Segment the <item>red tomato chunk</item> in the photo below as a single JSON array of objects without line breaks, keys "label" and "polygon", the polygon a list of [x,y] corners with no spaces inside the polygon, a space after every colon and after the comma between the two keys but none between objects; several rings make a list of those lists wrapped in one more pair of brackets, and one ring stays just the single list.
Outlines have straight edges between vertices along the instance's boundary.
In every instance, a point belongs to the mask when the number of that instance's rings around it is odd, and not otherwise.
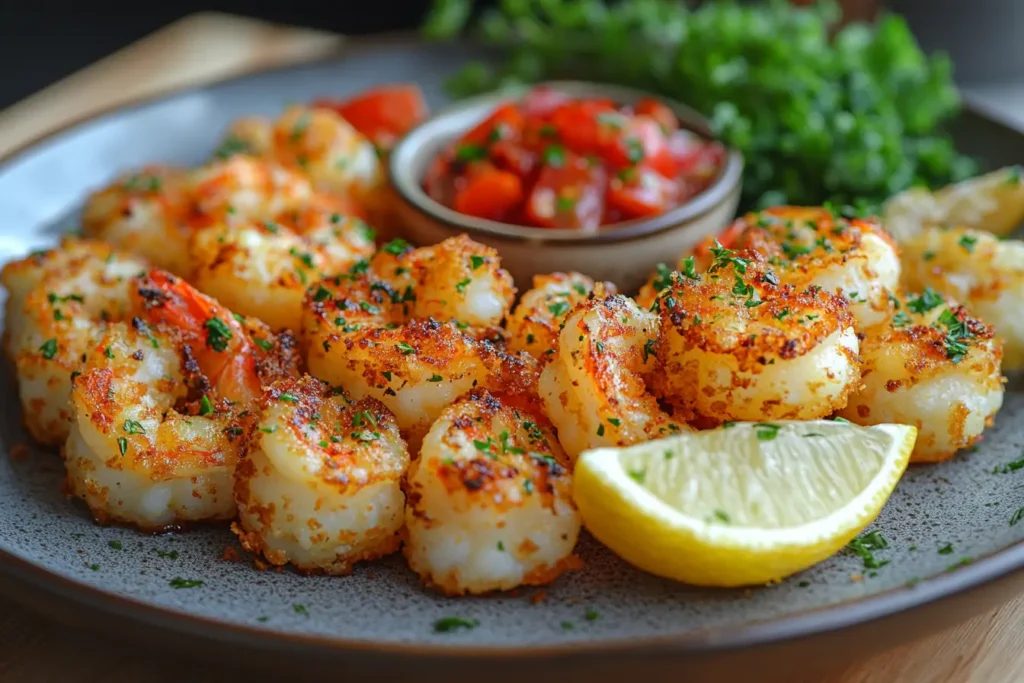
[{"label": "red tomato chunk", "polygon": [[670,106],[648,97],[627,108],[605,99],[576,99],[545,86],[529,91],[522,101],[503,104],[439,155],[428,170],[423,187],[432,198],[457,211],[482,218],[537,227],[594,231],[604,225],[657,215],[682,204],[708,187],[720,173],[726,153],[721,145],[682,128]]}]

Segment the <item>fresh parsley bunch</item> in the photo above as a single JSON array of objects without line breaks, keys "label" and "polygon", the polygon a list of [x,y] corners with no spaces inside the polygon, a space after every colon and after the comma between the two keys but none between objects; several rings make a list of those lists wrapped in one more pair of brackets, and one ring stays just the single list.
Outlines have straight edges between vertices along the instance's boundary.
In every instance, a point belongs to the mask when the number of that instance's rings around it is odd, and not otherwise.
[{"label": "fresh parsley bunch", "polygon": [[467,29],[486,43],[508,48],[507,59],[498,68],[479,63],[468,65],[448,82],[453,95],[462,96],[510,85],[557,77],[571,77],[624,84],[660,93],[693,106],[711,119],[717,136],[745,154],[744,203],[748,208],[782,204],[855,204],[872,209],[893,194],[913,185],[937,187],[975,174],[975,162],[959,154],[939,126],[958,111],[959,98],[951,78],[951,64],[945,55],[924,56],[902,18],[886,14],[874,25],[852,24],[832,35],[840,12],[832,1],[799,8],[781,0],[751,4],[713,0],[691,10],[676,0],[637,0],[609,3],[599,0],[504,0],[474,21],[471,0],[436,0],[423,32],[433,39],[451,39]]}]

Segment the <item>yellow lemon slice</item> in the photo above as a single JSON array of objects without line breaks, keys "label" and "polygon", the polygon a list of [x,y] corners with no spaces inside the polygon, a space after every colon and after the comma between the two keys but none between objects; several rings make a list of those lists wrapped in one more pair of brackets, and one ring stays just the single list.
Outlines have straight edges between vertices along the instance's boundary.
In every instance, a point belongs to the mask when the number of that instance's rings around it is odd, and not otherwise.
[{"label": "yellow lemon slice", "polygon": [[682,435],[625,448],[602,448],[584,452],[577,461],[574,478],[575,500],[586,526],[596,538],[630,563],[650,573],[696,585],[730,587],[764,583],[784,577],[818,563],[838,551],[877,517],[907,466],[918,432],[912,426],[885,424],[866,427],[839,421],[738,423],[722,428]]}]

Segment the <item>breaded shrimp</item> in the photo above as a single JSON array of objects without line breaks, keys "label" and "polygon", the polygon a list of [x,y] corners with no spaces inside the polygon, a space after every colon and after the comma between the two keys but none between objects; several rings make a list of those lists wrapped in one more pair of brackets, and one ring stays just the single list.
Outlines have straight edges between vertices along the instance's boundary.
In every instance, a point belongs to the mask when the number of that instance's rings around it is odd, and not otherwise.
[{"label": "breaded shrimp", "polygon": [[889,321],[867,332],[861,346],[864,369],[864,388],[851,396],[848,404],[839,414],[850,421],[860,424],[899,423],[917,426],[918,436],[912,458],[913,462],[933,462],[948,459],[959,449],[970,446],[992,422],[1003,401],[1004,389],[1000,368],[1002,350],[990,327],[969,315],[965,309],[926,288],[920,295],[893,298],[893,314]]},{"label": "breaded shrimp", "polygon": [[541,374],[539,390],[546,414],[557,429],[560,443],[573,461],[586,449],[602,446],[623,446],[662,437],[688,429],[684,423],[673,421],[650,392],[644,376],[655,371],[655,346],[658,333],[657,316],[637,307],[631,299],[618,295],[579,302],[566,319],[557,341],[556,352]]},{"label": "breaded shrimp", "polygon": [[579,563],[573,552],[581,522],[571,498],[571,466],[545,419],[524,405],[506,403],[484,391],[477,390],[445,409],[425,438],[420,457],[411,465],[408,477],[407,536],[404,551],[410,566],[427,584],[449,595],[474,594],[549,583]]},{"label": "breaded shrimp", "polygon": [[5,349],[15,365],[25,425],[34,439],[43,444],[56,445],[63,443],[68,436],[71,417],[69,399],[72,374],[79,369],[83,357],[102,335],[108,322],[124,319],[131,306],[130,295],[131,279],[147,268],[145,261],[113,250],[108,244],[66,238],[58,248],[38,253],[6,265],[0,277],[8,290]]},{"label": "breaded shrimp", "polygon": [[383,171],[373,144],[333,110],[295,105],[286,109],[273,125],[272,153],[275,160],[308,176],[319,191],[348,196],[361,200],[379,189],[383,182]]},{"label": "breaded shrimp", "polygon": [[223,160],[218,160],[193,170],[190,175],[190,188],[195,204],[192,224],[197,228],[232,220],[245,219],[270,220],[283,212],[302,208],[316,200],[317,196],[310,181],[301,174],[271,160],[255,158],[247,155],[235,155]]},{"label": "breaded shrimp", "polygon": [[228,519],[234,516],[233,473],[255,401],[260,397],[263,382],[295,367],[288,357],[291,345],[263,330],[266,347],[256,344],[252,333],[260,324],[235,320],[230,312],[165,271],[153,271],[133,282],[134,316],[129,323],[112,323],[90,351],[72,386],[74,419],[64,452],[69,494],[84,500],[98,521],[130,524],[145,530],[160,530],[182,523],[213,519]]},{"label": "breaded shrimp", "polygon": [[252,116],[238,119],[231,124],[213,154],[213,159],[224,160],[236,155],[242,154],[257,157],[270,157],[273,150],[273,135],[272,122],[262,117]]},{"label": "breaded shrimp", "polygon": [[188,273],[187,244],[190,232],[187,224],[193,210],[188,173],[184,170],[166,166],[150,166],[124,174],[107,187],[93,194],[87,199],[82,215],[83,236],[107,242],[122,250],[140,256],[158,267],[183,275]]},{"label": "breaded shrimp", "polygon": [[[783,206],[748,214],[734,223],[727,231],[728,247],[738,250],[754,250],[764,255],[781,283],[802,291],[815,286],[846,299],[856,327],[860,331],[885,319],[888,308],[888,293],[899,288],[900,263],[895,243],[876,221],[865,219],[848,219],[821,208]],[[650,305],[656,293],[668,285],[670,269],[660,266],[638,298],[641,305]],[[716,241],[713,237],[697,247],[692,268],[701,273],[713,262]],[[686,262],[683,258],[676,268],[684,270]]]},{"label": "breaded shrimp", "polygon": [[859,387],[860,375],[857,338],[845,300],[816,287],[803,291],[782,284],[758,252],[714,248],[714,260],[706,272],[687,276],[685,270],[672,276],[670,286],[659,293],[656,304],[661,320],[657,354],[663,371],[656,376],[661,397],[700,418],[701,423],[716,424],[729,420],[752,421],[775,419],[818,420],[845,405],[848,396]]},{"label": "breaded shrimp", "polygon": [[347,218],[331,211],[312,210],[287,212],[273,221],[248,220],[223,223],[196,231],[190,244],[193,267],[192,282],[202,291],[214,297],[234,311],[261,319],[273,328],[298,330],[301,326],[302,304],[307,287],[329,273],[343,272],[358,260],[373,255],[372,231],[359,219]]},{"label": "breaded shrimp", "polygon": [[405,498],[400,485],[409,463],[409,455],[391,413],[372,397],[352,402],[319,380],[306,376],[274,383],[262,400],[259,419],[250,429],[243,458],[237,466],[234,492],[239,512],[239,536],[244,546],[276,565],[291,564],[301,570],[345,575],[356,562],[377,558],[397,550],[404,521]]},{"label": "breaded shrimp", "polygon": [[560,326],[576,304],[590,296],[592,292],[598,299],[617,292],[614,284],[607,282],[596,283],[590,278],[579,273],[554,273],[547,275],[536,275],[533,279],[533,288],[524,293],[515,309],[509,316],[506,323],[508,334],[508,348],[514,351],[525,351],[544,363],[554,355]]},{"label": "breaded shrimp", "polygon": [[1003,341],[1003,369],[1010,371],[1024,369],[1024,316],[1020,312],[1024,297],[1024,243],[1019,240],[999,240],[987,232],[965,228],[927,228],[903,244],[903,283],[909,291],[921,291],[929,287],[963,304],[971,313],[994,327],[996,333]]},{"label": "breaded shrimp", "polygon": [[303,321],[303,336],[310,373],[348,390],[355,397],[374,396],[394,412],[403,434],[413,448],[443,408],[475,386],[514,393],[531,390],[536,380],[536,362],[527,355],[508,355],[491,343],[474,338],[469,332],[497,324],[504,316],[511,299],[511,279],[500,268],[492,251],[461,238],[454,238],[434,247],[410,251],[404,243],[394,242],[383,248],[370,262],[361,262],[348,274],[326,279],[308,290]]}]

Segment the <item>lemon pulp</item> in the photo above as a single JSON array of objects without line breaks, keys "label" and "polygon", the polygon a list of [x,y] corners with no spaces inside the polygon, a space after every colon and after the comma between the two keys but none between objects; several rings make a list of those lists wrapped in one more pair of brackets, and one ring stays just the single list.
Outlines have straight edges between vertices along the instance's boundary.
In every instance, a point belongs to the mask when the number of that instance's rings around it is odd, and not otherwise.
[{"label": "lemon pulp", "polygon": [[698,585],[734,586],[764,583],[798,572],[834,554],[877,517],[906,467],[916,438],[916,428],[903,425],[856,426],[842,421],[746,423],[653,441],[622,449],[596,449],[583,453],[575,466],[575,499],[584,521],[594,536],[626,560],[651,573]]}]

